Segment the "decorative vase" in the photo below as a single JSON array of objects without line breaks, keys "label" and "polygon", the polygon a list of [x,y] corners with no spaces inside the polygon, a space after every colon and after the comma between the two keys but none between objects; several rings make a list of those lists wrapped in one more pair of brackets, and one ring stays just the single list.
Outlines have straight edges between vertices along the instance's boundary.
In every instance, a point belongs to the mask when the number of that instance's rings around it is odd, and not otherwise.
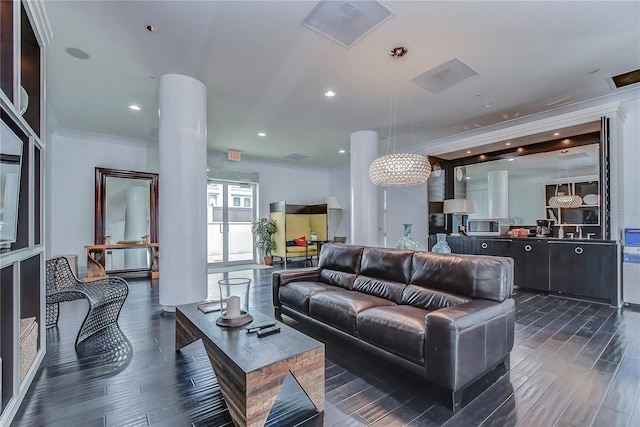
[{"label": "decorative vase", "polygon": [[432,247],[432,252],[437,253],[451,253],[451,249],[446,240],[446,234],[442,233],[438,233],[437,235],[436,233],[437,240],[436,244]]},{"label": "decorative vase", "polygon": [[404,228],[404,235],[396,244],[396,248],[400,249],[404,249],[417,250],[419,246],[419,242],[411,236],[411,230],[412,224],[403,224]]}]

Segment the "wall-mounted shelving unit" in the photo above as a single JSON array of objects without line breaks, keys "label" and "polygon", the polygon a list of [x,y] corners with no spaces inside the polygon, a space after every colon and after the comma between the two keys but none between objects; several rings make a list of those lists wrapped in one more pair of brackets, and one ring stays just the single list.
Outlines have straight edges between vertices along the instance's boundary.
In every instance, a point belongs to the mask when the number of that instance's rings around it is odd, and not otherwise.
[{"label": "wall-mounted shelving unit", "polygon": [[[15,186],[17,195],[17,215],[12,223],[16,228],[15,237],[0,243],[0,425],[9,425],[30,385],[44,356],[46,347],[44,307],[45,291],[44,217],[42,213],[44,204],[44,163],[45,47],[51,36],[42,1],[0,0],[0,114],[3,136],[7,136],[19,147],[17,157],[19,184]],[[4,215],[8,169],[7,156],[3,152],[0,144],[0,197]]]},{"label": "wall-mounted shelving unit", "polygon": [[[547,203],[546,210],[546,218],[555,221],[556,225],[561,225],[576,226],[580,225],[593,226],[600,226],[600,196],[599,191],[600,185],[598,180],[590,181],[566,181],[555,184],[549,184],[545,185],[545,194]],[[581,206],[574,208],[555,208],[549,205],[549,200],[556,194],[556,190],[558,194],[574,194],[581,197],[583,201]]]}]

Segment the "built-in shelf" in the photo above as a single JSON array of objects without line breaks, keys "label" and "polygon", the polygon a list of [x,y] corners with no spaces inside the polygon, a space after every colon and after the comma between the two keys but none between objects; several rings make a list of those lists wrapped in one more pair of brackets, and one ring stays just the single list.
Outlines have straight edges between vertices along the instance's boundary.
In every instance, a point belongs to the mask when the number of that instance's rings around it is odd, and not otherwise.
[{"label": "built-in shelf", "polygon": [[[547,219],[554,220],[556,225],[571,226],[592,226],[596,227],[600,226],[600,208],[599,181],[594,180],[590,181],[579,181],[581,182],[568,181],[553,183],[545,185],[545,193],[547,204],[545,207]],[[575,208],[557,208],[548,205],[549,201],[556,193],[565,195],[574,194],[581,197],[583,204]]]},{"label": "built-in shelf", "polygon": [[[40,1],[1,0],[0,5],[0,117],[4,128],[22,148],[17,148],[13,155],[19,159],[19,185],[14,186],[18,192],[16,226],[15,242],[11,237],[0,250],[0,426],[9,425],[35,376],[46,350],[44,315],[45,264],[43,222],[44,178],[44,143],[41,132],[44,121],[44,47],[41,42],[42,36],[36,29],[43,26],[34,24],[36,16],[41,16]],[[29,97],[27,110],[21,112],[20,90],[22,86]],[[0,181],[6,179],[0,173]]]}]

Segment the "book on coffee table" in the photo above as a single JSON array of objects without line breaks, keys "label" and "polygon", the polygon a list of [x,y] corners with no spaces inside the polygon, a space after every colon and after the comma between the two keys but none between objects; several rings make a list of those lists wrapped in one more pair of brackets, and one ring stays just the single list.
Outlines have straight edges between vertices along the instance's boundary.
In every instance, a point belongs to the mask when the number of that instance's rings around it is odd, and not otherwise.
[{"label": "book on coffee table", "polygon": [[220,300],[216,300],[214,301],[207,301],[197,304],[198,309],[205,314],[213,312],[216,312],[220,311],[221,307],[221,302]]}]

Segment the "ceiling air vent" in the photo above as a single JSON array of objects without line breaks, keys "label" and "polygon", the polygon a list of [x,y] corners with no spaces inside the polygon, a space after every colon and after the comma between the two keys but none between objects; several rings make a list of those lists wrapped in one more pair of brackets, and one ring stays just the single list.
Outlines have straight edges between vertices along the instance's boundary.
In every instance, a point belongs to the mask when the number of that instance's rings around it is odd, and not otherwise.
[{"label": "ceiling air vent", "polygon": [[375,0],[357,1],[329,1],[323,0],[315,6],[303,21],[302,25],[343,46],[349,48],[376,28],[392,17],[394,13],[380,2]]},{"label": "ceiling air vent", "polygon": [[616,88],[620,88],[634,84],[640,82],[640,69],[615,76],[611,77],[611,79]]},{"label": "ceiling air vent", "polygon": [[284,159],[293,160],[299,161],[309,157],[304,155],[295,153],[291,153],[283,157]]},{"label": "ceiling air vent", "polygon": [[479,75],[479,74],[458,59],[454,58],[410,80],[420,86],[434,93],[437,93],[461,83],[469,79]]}]

